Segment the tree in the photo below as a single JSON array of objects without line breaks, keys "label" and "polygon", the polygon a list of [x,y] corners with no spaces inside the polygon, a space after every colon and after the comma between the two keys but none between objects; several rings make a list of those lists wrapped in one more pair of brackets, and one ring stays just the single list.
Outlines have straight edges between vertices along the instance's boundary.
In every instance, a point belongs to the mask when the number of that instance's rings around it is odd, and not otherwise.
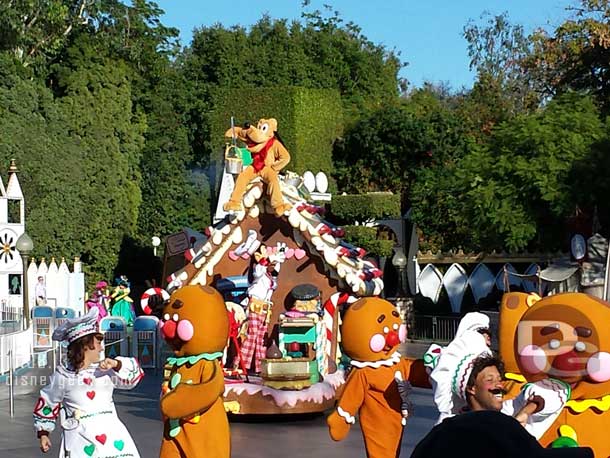
[{"label": "tree", "polygon": [[478,247],[522,249],[529,245],[539,248],[559,248],[563,241],[563,222],[572,212],[578,202],[573,175],[574,168],[591,155],[592,148],[607,138],[604,124],[600,121],[598,109],[590,98],[568,93],[551,101],[546,109],[530,115],[522,115],[503,123],[494,130],[489,146],[477,146],[461,161],[455,172],[465,217],[471,230],[471,237],[463,245]]},{"label": "tree", "polygon": [[396,75],[402,64],[395,53],[369,41],[355,24],[343,22],[336,12],[326,16],[318,11],[303,13],[303,21],[288,23],[286,19],[274,20],[265,15],[249,30],[236,26],[227,28],[219,24],[198,29],[194,33],[193,40],[180,62],[183,66],[186,80],[192,83],[190,94],[192,104],[187,108],[194,158],[200,166],[208,167],[210,137],[210,115],[214,110],[213,92],[215,88],[265,88],[294,86],[315,89],[334,89],[339,91],[346,107],[352,116],[364,107],[379,107],[397,101],[399,83]]},{"label": "tree", "polygon": [[91,37],[83,35],[66,52],[71,57],[70,66],[56,66],[55,71],[56,85],[62,96],[56,101],[62,111],[63,123],[67,128],[65,138],[78,145],[81,177],[86,177],[86,181],[74,187],[80,209],[79,217],[75,218],[81,225],[78,236],[70,235],[80,241],[83,260],[99,273],[109,275],[117,261],[119,248],[124,237],[134,235],[141,199],[139,166],[146,128],[145,114],[133,111],[131,87],[128,77],[129,69],[125,64],[109,58],[104,48]]},{"label": "tree", "polygon": [[25,66],[42,59],[42,65],[46,64],[45,59],[54,56],[66,42],[71,32],[76,28],[85,26],[89,20],[89,13],[95,2],[94,0],[49,0],[45,1],[27,0],[13,0],[0,3],[0,50],[8,51]]},{"label": "tree", "polygon": [[605,115],[610,111],[610,0],[579,0],[580,6],[569,8],[574,14],[573,18],[567,20],[551,33],[539,29],[532,37],[533,47],[532,53],[523,61],[523,69],[529,73],[534,80],[538,82],[537,89],[541,96],[550,97],[573,90],[588,92],[598,100]]},{"label": "tree", "polygon": [[[506,12],[492,17],[488,12],[481,15],[480,20],[485,21],[483,26],[471,20],[464,28],[464,36],[468,43],[468,52],[470,59],[470,70],[475,69],[477,73],[477,80],[471,93],[465,103],[474,102],[475,108],[471,113],[480,118],[479,124],[487,131],[491,126],[516,114],[530,111],[538,106],[540,101],[533,87],[534,83],[523,67],[523,63],[532,53],[531,38],[524,33],[523,26],[511,23]],[[488,115],[486,119],[480,115]]]},{"label": "tree", "polygon": [[414,91],[408,99],[399,104],[371,111],[363,116],[346,132],[343,142],[337,146],[334,155],[336,170],[335,176],[340,190],[350,193],[373,191],[389,191],[401,193],[403,208],[408,208],[412,199],[411,193],[418,169],[427,168],[445,167],[464,154],[468,144],[468,139],[464,134],[464,124],[448,106],[429,90]]}]

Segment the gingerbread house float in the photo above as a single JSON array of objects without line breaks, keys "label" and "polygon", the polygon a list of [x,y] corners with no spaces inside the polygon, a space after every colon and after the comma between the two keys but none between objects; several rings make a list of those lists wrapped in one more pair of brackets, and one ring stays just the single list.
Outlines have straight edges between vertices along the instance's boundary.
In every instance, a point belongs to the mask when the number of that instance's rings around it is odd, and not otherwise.
[{"label": "gingerbread house float", "polygon": [[[332,407],[337,391],[344,382],[339,331],[339,309],[342,303],[352,301],[361,296],[379,295],[383,289],[382,273],[374,263],[364,259],[365,251],[342,241],[343,230],[324,220],[324,208],[314,204],[302,183],[302,177],[289,173],[279,180],[283,198],[292,208],[282,216],[276,216],[265,194],[264,183],[256,179],[250,183],[243,197],[243,210],[225,217],[204,231],[208,239],[200,240],[185,252],[186,265],[168,277],[168,291],[190,284],[212,285],[224,295],[233,324],[227,352],[223,361],[226,375],[225,406],[228,411],[238,414],[266,414],[320,412]],[[243,346],[248,332],[249,294],[254,281],[253,274],[258,264],[271,260],[281,254],[281,270],[273,272],[275,283],[267,298],[266,317],[265,352],[260,361],[260,373],[252,373],[249,366],[255,367],[256,351],[252,361],[243,361]]]}]

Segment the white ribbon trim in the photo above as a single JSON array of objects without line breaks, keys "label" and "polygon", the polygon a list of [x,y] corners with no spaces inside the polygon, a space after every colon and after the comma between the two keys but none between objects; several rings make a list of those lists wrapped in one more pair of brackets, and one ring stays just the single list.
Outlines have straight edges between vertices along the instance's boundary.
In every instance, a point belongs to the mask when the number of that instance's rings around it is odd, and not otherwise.
[{"label": "white ribbon trim", "polygon": [[341,417],[345,419],[346,423],[350,424],[354,424],[355,422],[355,417],[350,414],[342,409],[339,405],[337,408],[337,412]]},{"label": "white ribbon trim", "polygon": [[370,367],[374,368],[378,368],[382,366],[392,366],[396,364],[400,361],[401,356],[399,352],[395,352],[387,359],[375,361],[361,361],[351,360],[350,364],[358,368]]}]

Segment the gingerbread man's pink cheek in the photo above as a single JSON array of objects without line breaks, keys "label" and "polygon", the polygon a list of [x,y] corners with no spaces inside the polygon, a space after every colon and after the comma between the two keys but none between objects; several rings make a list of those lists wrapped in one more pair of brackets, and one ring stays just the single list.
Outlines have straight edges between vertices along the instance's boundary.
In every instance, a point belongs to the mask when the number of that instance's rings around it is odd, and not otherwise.
[{"label": "gingerbread man's pink cheek", "polygon": [[599,383],[604,382],[610,380],[610,353],[604,352],[599,352],[592,355],[587,362],[586,370],[589,377],[594,381]]},{"label": "gingerbread man's pink cheek", "polygon": [[524,372],[531,374],[536,374],[544,371],[547,366],[547,356],[543,349],[535,345],[528,345],[519,351],[519,362]]},{"label": "gingerbread man's pink cheek", "polygon": [[369,342],[369,346],[372,351],[375,352],[380,352],[385,347],[386,343],[385,337],[381,334],[376,334],[371,337],[371,338]]},{"label": "gingerbread man's pink cheek", "polygon": [[406,339],[407,335],[407,329],[406,325],[402,324],[401,324],[398,331],[399,339],[401,343],[404,343]]},{"label": "gingerbread man's pink cheek", "polygon": [[177,332],[178,336],[182,341],[187,342],[191,340],[194,334],[194,328],[191,322],[187,320],[179,320],[177,328]]}]

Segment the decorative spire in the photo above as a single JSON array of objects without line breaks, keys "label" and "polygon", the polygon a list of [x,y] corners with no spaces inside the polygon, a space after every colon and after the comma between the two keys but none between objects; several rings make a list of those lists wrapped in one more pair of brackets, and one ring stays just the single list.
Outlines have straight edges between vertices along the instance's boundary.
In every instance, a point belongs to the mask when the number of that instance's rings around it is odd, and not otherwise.
[{"label": "decorative spire", "polygon": [[18,173],[18,169],[16,164],[16,160],[14,158],[10,160],[9,173]]}]

